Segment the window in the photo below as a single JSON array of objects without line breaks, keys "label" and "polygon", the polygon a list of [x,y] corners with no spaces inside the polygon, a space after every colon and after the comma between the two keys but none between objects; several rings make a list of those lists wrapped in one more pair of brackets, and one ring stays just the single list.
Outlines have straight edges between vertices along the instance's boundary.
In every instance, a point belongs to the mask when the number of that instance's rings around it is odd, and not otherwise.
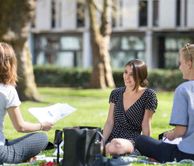
[{"label": "window", "polygon": [[[63,57],[65,57],[66,61],[69,61],[69,63],[70,66],[67,67],[73,66],[80,67],[82,66],[82,51],[81,38],[77,36],[63,36],[62,38],[61,36],[60,43],[61,47],[61,51],[59,55]],[[67,66],[67,64],[65,64],[62,66]],[[61,63],[61,60],[58,61]],[[64,63],[66,63],[65,61]]]},{"label": "window", "polygon": [[78,35],[74,36],[56,35],[45,35],[43,36],[39,35],[35,37],[35,53],[34,64],[44,65],[45,64],[50,64],[59,66],[64,67],[82,67],[82,45],[81,43],[82,37]]},{"label": "window", "polygon": [[140,0],[139,3],[139,26],[147,26],[148,19],[147,15],[148,17],[148,4],[147,0]]},{"label": "window", "polygon": [[116,22],[118,9],[117,4],[117,0],[113,0],[112,14],[112,19],[111,24],[112,22],[112,27],[116,27]]},{"label": "window", "polygon": [[121,6],[123,6],[122,1],[123,0],[113,0],[112,9],[112,27],[117,27],[122,26],[122,14],[121,12],[123,7]]},{"label": "window", "polygon": [[51,7],[51,20],[52,18],[51,23],[51,27],[54,28],[56,27],[56,9],[55,11],[56,4],[55,0],[52,0]]},{"label": "window", "polygon": [[179,50],[179,49],[185,45],[185,43],[189,42],[190,40],[188,38],[182,37],[183,38],[179,37],[180,38],[174,37],[175,38],[171,37],[167,37],[165,40],[165,49],[164,53],[165,63],[165,68],[171,69],[176,68],[177,68],[178,64]]},{"label": "window", "polygon": [[84,27],[85,25],[85,18],[84,20],[85,15],[84,17],[85,12],[85,8],[84,1],[82,0],[78,0],[77,3],[77,11],[76,15],[77,21],[77,27]]},{"label": "window", "polygon": [[179,26],[180,26],[181,22],[180,24],[181,16],[181,1],[179,0],[175,1],[177,2],[176,5],[176,25]]},{"label": "window", "polygon": [[158,0],[154,0],[153,3],[153,26],[158,26],[158,20],[159,22],[158,18],[158,14],[159,10],[158,11],[159,7],[159,3]]},{"label": "window", "polygon": [[185,0],[185,7],[184,12],[185,10],[184,15],[184,25],[187,26],[187,17],[188,5],[187,7],[188,3],[187,0]]},{"label": "window", "polygon": [[118,35],[112,36],[110,44],[110,49],[111,63],[114,69],[115,68],[120,68],[124,66],[129,60],[134,59],[140,59],[145,60],[145,55],[144,57],[145,51],[145,44],[144,39],[143,37],[127,35],[120,34]]}]

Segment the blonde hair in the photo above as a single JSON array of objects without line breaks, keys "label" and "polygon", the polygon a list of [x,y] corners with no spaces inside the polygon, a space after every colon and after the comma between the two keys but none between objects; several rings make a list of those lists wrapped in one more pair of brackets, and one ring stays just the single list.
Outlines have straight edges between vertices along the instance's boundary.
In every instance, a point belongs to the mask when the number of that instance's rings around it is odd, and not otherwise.
[{"label": "blonde hair", "polygon": [[6,84],[10,84],[15,85],[17,80],[17,62],[14,50],[13,49],[9,44],[2,42],[0,42],[0,83]]},{"label": "blonde hair", "polygon": [[185,60],[187,61],[191,60],[194,65],[194,44],[190,44],[188,43],[182,48],[181,48],[180,52],[181,52]]}]

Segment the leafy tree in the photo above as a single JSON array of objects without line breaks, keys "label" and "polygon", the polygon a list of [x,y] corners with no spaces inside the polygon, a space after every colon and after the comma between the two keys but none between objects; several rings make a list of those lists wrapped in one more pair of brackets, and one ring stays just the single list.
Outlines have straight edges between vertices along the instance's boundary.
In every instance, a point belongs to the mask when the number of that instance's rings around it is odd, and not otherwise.
[{"label": "leafy tree", "polygon": [[[95,88],[99,88],[114,87],[115,85],[113,78],[112,71],[110,63],[110,59],[109,50],[108,51],[109,46],[110,36],[112,31],[111,24],[111,16],[112,4],[112,0],[103,0],[102,9],[102,10],[99,9],[97,5],[98,4],[97,0],[87,0],[88,7],[89,11],[90,25],[91,41],[93,57],[93,69],[91,77],[91,87]],[[99,15],[101,18],[100,22],[99,20]]]},{"label": "leafy tree", "polygon": [[38,100],[39,98],[34,78],[32,63],[29,48],[27,43],[27,39],[29,34],[29,30],[31,21],[33,18],[35,6],[35,0],[1,0],[0,9],[0,41],[4,41],[12,45],[16,53],[17,58],[18,62],[18,70],[19,82],[17,88],[19,95],[21,100]]}]

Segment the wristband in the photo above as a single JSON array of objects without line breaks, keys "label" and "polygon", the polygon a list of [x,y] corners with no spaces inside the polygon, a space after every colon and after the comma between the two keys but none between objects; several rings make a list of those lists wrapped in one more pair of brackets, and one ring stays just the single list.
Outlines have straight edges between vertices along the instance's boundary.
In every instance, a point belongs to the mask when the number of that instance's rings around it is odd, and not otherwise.
[{"label": "wristband", "polygon": [[43,126],[41,122],[40,125],[40,130],[43,130]]}]

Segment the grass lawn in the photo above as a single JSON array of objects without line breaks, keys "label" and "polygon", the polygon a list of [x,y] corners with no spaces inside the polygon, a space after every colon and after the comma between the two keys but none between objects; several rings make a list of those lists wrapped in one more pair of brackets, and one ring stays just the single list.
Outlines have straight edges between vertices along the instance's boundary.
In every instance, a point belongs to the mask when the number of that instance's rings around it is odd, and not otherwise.
[{"label": "grass lawn", "polygon": [[[76,126],[81,125],[88,126],[86,125],[103,127],[108,113],[108,109],[109,105],[108,102],[109,96],[111,89],[104,90],[88,89],[82,89],[60,88],[47,88],[38,88],[40,93],[42,102],[39,103],[35,102],[23,102],[21,106],[21,110],[24,117],[27,121],[37,122],[37,120],[26,110],[31,107],[36,107],[47,106],[58,102],[63,103],[67,103],[78,109],[73,113],[69,116],[59,121],[54,125],[53,129],[48,132],[49,140],[53,142],[54,133],[56,129],[61,129],[68,126]],[[172,92],[157,92],[158,102],[158,107],[153,117],[152,126],[152,136],[156,138],[158,134],[169,129],[168,123],[172,106],[173,94]],[[12,125],[8,117],[6,117],[5,126],[5,135],[10,139],[17,137],[23,134],[18,133],[14,130]]]},{"label": "grass lawn", "polygon": [[[37,122],[37,120],[26,110],[30,107],[34,107],[47,106],[58,102],[63,103],[67,103],[78,109],[73,113],[69,116],[57,122],[52,129],[48,133],[49,139],[52,143],[54,138],[54,133],[56,129],[61,129],[68,126],[77,126],[81,125],[88,126],[96,126],[103,127],[108,113],[108,106],[109,106],[108,102],[109,96],[111,89],[104,90],[88,89],[83,89],[61,88],[46,88],[48,87],[42,88],[38,88],[41,96],[42,102],[37,103],[35,102],[23,102],[21,106],[21,110],[24,117],[27,121]],[[171,129],[168,124],[169,119],[172,105],[173,96],[173,92],[157,92],[158,102],[158,107],[153,117],[152,128],[152,136],[157,139],[158,134],[164,131]],[[5,134],[8,139],[12,139],[21,136],[22,134],[16,132],[11,123],[8,117],[6,117],[5,126],[5,131],[4,129]]]}]

